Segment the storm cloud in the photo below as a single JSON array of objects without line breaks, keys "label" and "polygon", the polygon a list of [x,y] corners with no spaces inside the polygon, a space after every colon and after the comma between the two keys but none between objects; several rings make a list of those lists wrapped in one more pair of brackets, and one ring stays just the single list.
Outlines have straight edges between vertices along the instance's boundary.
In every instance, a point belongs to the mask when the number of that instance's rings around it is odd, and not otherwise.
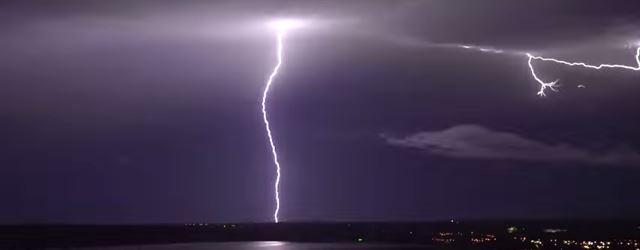
[{"label": "storm cloud", "polygon": [[588,164],[617,165],[640,165],[640,157],[638,152],[621,147],[604,152],[596,152],[586,149],[576,147],[566,143],[551,144],[527,138],[518,134],[493,130],[479,125],[458,125],[439,131],[420,132],[400,138],[381,135],[390,145],[423,150],[433,154],[456,158],[493,159],[530,161],[549,162],[576,162]]}]

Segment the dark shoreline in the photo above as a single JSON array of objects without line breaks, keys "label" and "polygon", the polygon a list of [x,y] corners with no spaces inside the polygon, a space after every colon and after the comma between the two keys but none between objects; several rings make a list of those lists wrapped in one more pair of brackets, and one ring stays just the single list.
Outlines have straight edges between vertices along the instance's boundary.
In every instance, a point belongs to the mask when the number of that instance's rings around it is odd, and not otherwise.
[{"label": "dark shoreline", "polygon": [[[278,223],[198,224],[176,225],[0,225],[0,249],[16,249],[31,248],[135,245],[201,242],[280,241],[297,242],[347,242],[354,243],[369,242],[403,244],[448,245],[460,247],[489,247],[503,249],[519,247],[530,242],[521,241],[520,237],[546,240],[557,239],[614,241],[619,240],[640,240],[640,221],[548,221],[457,221],[416,223],[392,222],[376,222],[366,223],[360,222]],[[475,244],[471,239],[490,239],[485,242]],[[444,244],[442,240],[451,238],[457,241]],[[509,232],[509,228],[515,228],[516,232]],[[549,229],[561,231],[551,233]]]}]

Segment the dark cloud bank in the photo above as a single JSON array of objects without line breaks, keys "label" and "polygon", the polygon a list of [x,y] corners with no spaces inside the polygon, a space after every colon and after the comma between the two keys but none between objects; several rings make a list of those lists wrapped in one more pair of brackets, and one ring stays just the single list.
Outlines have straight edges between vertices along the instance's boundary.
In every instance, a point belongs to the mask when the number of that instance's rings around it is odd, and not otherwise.
[{"label": "dark cloud bank", "polygon": [[497,131],[478,125],[457,125],[444,130],[438,131],[419,132],[402,138],[381,135],[390,145],[423,150],[432,154],[456,158],[493,159],[547,162],[570,162],[601,165],[640,165],[640,154],[626,147],[620,147],[603,152],[596,152],[564,143],[551,144],[538,141],[513,133]]}]

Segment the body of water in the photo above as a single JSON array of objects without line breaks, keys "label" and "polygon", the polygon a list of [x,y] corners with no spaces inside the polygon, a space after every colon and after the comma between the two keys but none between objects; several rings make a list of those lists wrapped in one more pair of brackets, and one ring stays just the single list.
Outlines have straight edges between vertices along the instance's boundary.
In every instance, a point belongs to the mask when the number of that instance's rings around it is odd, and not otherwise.
[{"label": "body of water", "polygon": [[173,244],[151,245],[114,246],[108,247],[100,247],[78,248],[82,250],[170,250],[207,250],[211,249],[230,250],[292,250],[296,249],[305,250],[325,250],[372,249],[390,249],[394,250],[409,249],[429,249],[434,250],[438,248],[426,245],[387,244],[365,243],[301,243],[289,242],[267,241],[261,242],[244,242],[204,243],[187,243]]}]

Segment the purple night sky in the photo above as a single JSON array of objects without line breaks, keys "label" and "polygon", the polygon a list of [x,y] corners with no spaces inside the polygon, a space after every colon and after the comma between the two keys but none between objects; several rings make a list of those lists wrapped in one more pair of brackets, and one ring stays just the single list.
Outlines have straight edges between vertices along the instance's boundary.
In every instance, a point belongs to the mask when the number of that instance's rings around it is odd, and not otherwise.
[{"label": "purple night sky", "polygon": [[308,27],[292,32],[286,39],[285,62],[269,96],[270,119],[283,170],[281,221],[374,221],[518,218],[640,218],[640,72],[611,69],[600,71],[536,62],[536,71],[548,81],[560,79],[561,88],[542,99],[536,95],[539,87],[528,71],[526,58],[423,45],[428,44],[470,44],[589,62],[634,65],[633,53],[640,40],[640,5],[625,1],[567,0],[518,1],[508,0],[457,1],[445,0],[422,1],[121,1],[75,0],[67,1],[3,1],[0,5],[0,139],[0,224],[29,223],[134,223],[267,222],[272,221],[274,168],[260,113],[260,97],[275,60],[275,38],[264,22],[281,16],[312,19]]}]

